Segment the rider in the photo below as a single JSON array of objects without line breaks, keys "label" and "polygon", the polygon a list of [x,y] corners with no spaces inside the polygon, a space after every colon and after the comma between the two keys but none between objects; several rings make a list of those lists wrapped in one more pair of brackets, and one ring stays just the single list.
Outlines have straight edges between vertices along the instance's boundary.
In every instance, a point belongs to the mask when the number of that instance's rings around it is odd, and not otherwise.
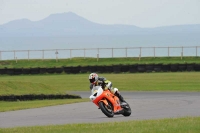
[{"label": "rider", "polygon": [[111,92],[112,93],[118,97],[122,105],[123,102],[126,102],[119,92],[117,88],[113,88],[112,86],[112,82],[103,77],[99,77],[98,74],[94,73],[91,73],[89,76],[90,86],[90,90],[92,90],[93,86],[101,85],[101,87],[105,90],[109,89]]}]

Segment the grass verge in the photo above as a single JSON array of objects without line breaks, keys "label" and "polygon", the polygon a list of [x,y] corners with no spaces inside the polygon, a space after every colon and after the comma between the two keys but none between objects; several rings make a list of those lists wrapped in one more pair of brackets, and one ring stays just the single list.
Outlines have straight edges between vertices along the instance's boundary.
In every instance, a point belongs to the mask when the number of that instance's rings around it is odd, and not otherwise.
[{"label": "grass verge", "polygon": [[[54,94],[58,93],[62,94],[66,94],[67,91],[89,91],[89,82],[88,77],[89,73],[87,74],[66,74],[58,75],[54,74],[50,75],[29,75],[9,76],[3,75],[5,76],[0,76],[0,95],[13,94],[17,95],[18,94]],[[200,91],[200,81],[199,83],[200,76],[200,72],[170,72],[168,73],[133,73],[107,74],[99,73],[99,76],[105,77],[113,83],[113,87],[117,87],[120,91]]]},{"label": "grass verge", "polygon": [[0,112],[12,111],[17,110],[25,109],[36,108],[48,106],[60,105],[64,104],[68,104],[80,102],[86,102],[90,100],[88,99],[63,99],[59,100],[42,100],[26,101],[22,101],[12,102],[8,102],[0,101]]},{"label": "grass verge", "polygon": [[23,133],[27,132],[32,133],[59,133],[63,132],[74,133],[103,133],[101,132],[108,133],[114,133],[118,132],[123,133],[171,133],[199,133],[200,129],[200,117],[186,117],[182,118],[171,118],[155,120],[138,120],[123,122],[117,122],[89,124],[77,124],[57,125],[42,126],[26,127],[8,128],[4,128],[0,129],[0,132],[5,133]]}]

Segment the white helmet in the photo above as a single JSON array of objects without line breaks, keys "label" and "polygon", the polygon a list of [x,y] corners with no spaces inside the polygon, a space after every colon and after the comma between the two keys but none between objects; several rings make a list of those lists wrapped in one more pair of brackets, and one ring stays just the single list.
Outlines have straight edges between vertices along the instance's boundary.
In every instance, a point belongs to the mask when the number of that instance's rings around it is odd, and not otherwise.
[{"label": "white helmet", "polygon": [[98,74],[94,73],[92,73],[89,75],[89,79],[90,83],[95,84],[96,82],[97,80],[98,82]]}]

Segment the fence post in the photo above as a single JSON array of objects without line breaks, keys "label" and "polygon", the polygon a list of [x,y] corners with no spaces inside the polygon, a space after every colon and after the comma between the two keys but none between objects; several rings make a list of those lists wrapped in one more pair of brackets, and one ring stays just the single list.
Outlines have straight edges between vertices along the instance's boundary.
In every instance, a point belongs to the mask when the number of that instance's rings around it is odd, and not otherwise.
[{"label": "fence post", "polygon": [[113,47],[112,49],[112,59],[113,57]]},{"label": "fence post", "polygon": [[71,50],[73,49],[70,49],[70,61],[71,59]]},{"label": "fence post", "polygon": [[99,54],[97,54],[97,63],[99,59]]},{"label": "fence post", "polygon": [[58,62],[58,53],[57,49],[55,53],[56,55],[56,62]]},{"label": "fence post", "polygon": [[126,52],[126,59],[127,57],[127,47],[125,48]]},{"label": "fence post", "polygon": [[15,49],[14,51],[14,61],[15,59]]},{"label": "fence post", "polygon": [[85,47],[84,49],[84,60],[85,58]]},{"label": "fence post", "polygon": [[182,48],[181,57],[181,61],[183,57],[183,46]]},{"label": "fence post", "polygon": [[44,50],[42,50],[42,60],[44,60]]},{"label": "fence post", "polygon": [[28,51],[28,62],[29,60],[29,49]]},{"label": "fence post", "polygon": [[154,48],[154,59],[155,57],[155,46]]},{"label": "fence post", "polygon": [[169,56],[170,48],[168,46],[168,58]]},{"label": "fence post", "polygon": [[139,60],[140,62],[141,55],[140,53],[139,56]]},{"label": "fence post", "polygon": [[196,47],[196,58],[197,56],[197,45]]},{"label": "fence post", "polygon": [[0,61],[1,59],[1,50],[0,52]]}]

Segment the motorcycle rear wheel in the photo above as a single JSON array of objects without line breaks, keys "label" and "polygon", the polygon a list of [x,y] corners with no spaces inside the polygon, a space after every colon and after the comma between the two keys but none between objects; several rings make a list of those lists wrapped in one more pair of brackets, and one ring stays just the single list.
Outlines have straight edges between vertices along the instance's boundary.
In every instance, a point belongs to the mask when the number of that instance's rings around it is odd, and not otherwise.
[{"label": "motorcycle rear wheel", "polygon": [[100,101],[102,102],[99,102],[99,106],[102,112],[108,117],[113,117],[114,116],[113,107],[111,103],[109,101],[107,106],[106,104],[105,106],[104,102]]}]

